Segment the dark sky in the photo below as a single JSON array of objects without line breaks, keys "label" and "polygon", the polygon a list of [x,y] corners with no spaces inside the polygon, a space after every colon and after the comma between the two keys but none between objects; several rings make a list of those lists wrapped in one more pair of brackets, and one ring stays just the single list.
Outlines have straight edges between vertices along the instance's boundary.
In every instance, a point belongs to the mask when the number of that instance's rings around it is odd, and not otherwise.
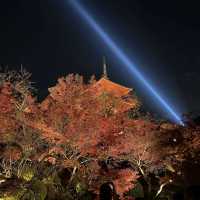
[{"label": "dark sky", "polygon": [[[142,71],[160,87],[172,100],[181,105],[183,111],[200,110],[200,95],[199,91],[200,79],[200,13],[198,4],[192,4],[192,1],[162,1],[120,0],[82,0],[81,2],[87,9],[112,37],[125,51]],[[138,86],[135,87],[130,79],[117,60],[98,37],[68,4],[68,0],[8,0],[0,2],[0,60],[2,64],[8,64],[11,68],[15,68],[21,64],[31,72],[33,73],[33,80],[37,82],[36,86],[41,94],[47,94],[47,87],[53,85],[58,77],[73,72],[77,72],[87,77],[92,74],[100,76],[102,68],[102,56],[106,55],[109,66],[110,79],[128,86],[136,88],[138,94],[143,98],[143,92],[139,90]]]}]

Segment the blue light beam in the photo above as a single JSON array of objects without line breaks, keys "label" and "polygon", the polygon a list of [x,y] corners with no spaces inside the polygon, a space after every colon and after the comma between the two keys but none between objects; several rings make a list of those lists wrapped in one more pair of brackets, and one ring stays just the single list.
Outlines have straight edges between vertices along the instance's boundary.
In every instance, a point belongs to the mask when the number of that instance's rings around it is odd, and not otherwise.
[{"label": "blue light beam", "polygon": [[119,59],[127,68],[132,74],[136,76],[139,80],[148,90],[154,97],[165,109],[170,115],[171,116],[173,121],[178,124],[184,126],[184,124],[181,119],[180,117],[172,108],[155,89],[147,80],[144,76],[136,67],[133,63],[125,54],[116,44],[110,37],[101,27],[89,14],[86,10],[78,1],[74,0],[69,0],[69,1],[73,7],[77,10],[81,17],[83,17],[91,27],[100,37],[105,43]]}]

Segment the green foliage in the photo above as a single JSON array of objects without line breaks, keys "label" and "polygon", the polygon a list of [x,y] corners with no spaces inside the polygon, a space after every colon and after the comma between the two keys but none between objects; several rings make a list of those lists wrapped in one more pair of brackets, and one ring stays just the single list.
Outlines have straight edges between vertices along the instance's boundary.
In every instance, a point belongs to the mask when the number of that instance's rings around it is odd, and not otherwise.
[{"label": "green foliage", "polygon": [[133,196],[135,198],[143,198],[144,197],[144,193],[142,185],[138,182],[134,187],[134,188],[130,190],[127,194],[129,196]]},{"label": "green foliage", "polygon": [[82,197],[86,195],[88,191],[87,185],[83,182],[79,181],[81,182],[77,182],[75,186],[75,188],[76,192],[79,197]]},{"label": "green foliage", "polygon": [[[183,159],[181,155],[187,152],[196,158],[199,150],[199,137],[194,139],[194,135],[199,134],[199,130],[194,130],[181,127],[177,134],[181,134],[185,131],[185,143],[179,146],[178,142],[173,142],[173,148],[167,146],[162,148],[166,142],[170,132],[152,121],[152,117],[144,112],[138,102],[137,107],[129,111],[127,117],[126,113],[117,113],[121,100],[129,102],[129,96],[120,99],[108,93],[104,92],[97,98],[89,97],[89,92],[86,94],[84,89],[89,87],[84,85],[82,77],[78,75],[70,75],[65,79],[59,79],[59,87],[53,88],[51,92],[45,109],[43,110],[34,102],[32,98],[28,98],[32,89],[29,80],[30,74],[22,69],[19,73],[15,71],[0,73],[0,86],[7,82],[11,82],[11,89],[16,100],[16,112],[12,113],[11,119],[15,118],[16,125],[11,131],[3,135],[1,139],[1,149],[5,154],[0,155],[0,175],[0,200],[28,200],[42,200],[46,199],[53,200],[57,199],[66,200],[88,200],[93,199],[92,194],[89,189],[97,192],[101,185],[106,182],[114,183],[117,193],[122,197],[126,191],[134,185],[136,180],[139,182],[126,194],[138,198],[151,199],[168,198],[172,193],[166,189],[171,183],[168,175],[166,174],[159,178],[159,173],[155,172],[165,168],[174,175],[178,176],[177,170],[172,167]],[[128,168],[132,171],[137,171],[141,176],[133,176],[129,173],[119,174],[118,170]],[[57,132],[63,133],[62,139],[54,140],[54,134],[61,136]],[[40,137],[40,133],[28,126],[32,126],[40,130],[43,137]],[[53,143],[47,142],[49,140],[41,138],[52,138]],[[163,159],[169,160],[169,164],[164,164]],[[157,180],[153,183],[151,174]],[[95,82],[94,78],[91,78],[91,85]],[[161,143],[160,138],[164,138],[165,143]],[[38,122],[38,126],[34,126],[34,122]],[[186,149],[189,140],[192,141]],[[33,119],[33,123],[28,123]],[[10,156],[14,154],[14,159]],[[27,117],[27,121],[23,119]],[[193,151],[196,147],[197,151]],[[175,134],[172,134],[174,139]]]},{"label": "green foliage", "polygon": [[21,178],[26,181],[31,181],[34,176],[35,173],[33,168],[31,167],[27,167],[27,166],[23,168],[19,174],[19,178]]},{"label": "green foliage", "polygon": [[31,189],[34,193],[36,198],[36,199],[40,200],[44,200],[47,194],[47,188],[45,184],[41,181],[40,180],[36,180],[32,182]]}]

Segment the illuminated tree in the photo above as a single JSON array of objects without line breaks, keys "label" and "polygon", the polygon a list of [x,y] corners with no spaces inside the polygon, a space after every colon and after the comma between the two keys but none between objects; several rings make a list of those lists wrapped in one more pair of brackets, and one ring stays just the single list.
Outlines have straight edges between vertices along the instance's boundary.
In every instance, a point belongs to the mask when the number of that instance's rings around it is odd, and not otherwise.
[{"label": "illuminated tree", "polygon": [[[25,72],[20,72],[20,75],[14,72],[10,72],[6,75],[1,73],[0,98],[0,134],[11,133],[18,133],[14,138],[20,145],[21,150],[26,149],[33,150],[29,157],[30,161],[47,162],[54,166],[59,166],[64,170],[68,170],[70,175],[70,185],[75,185],[75,190],[80,192],[87,184],[87,189],[99,195],[99,191],[103,188],[100,186],[110,185],[117,194],[115,194],[116,198],[125,199],[128,190],[135,187],[139,184],[142,188],[144,198],[151,199],[163,195],[167,190],[170,185],[185,181],[188,170],[185,166],[191,165],[193,161],[199,163],[200,143],[200,130],[198,125],[193,122],[191,126],[182,127],[165,122],[156,122],[152,117],[141,114],[141,104],[131,96],[127,95],[128,88],[124,88],[107,80],[96,81],[92,77],[90,83],[85,83],[82,76],[71,74],[65,77],[59,78],[56,86],[49,88],[49,94],[42,103],[36,103],[32,96],[30,83],[28,81],[29,74]],[[16,150],[10,149],[4,150],[3,156],[8,157],[12,154],[19,155]],[[20,113],[20,117],[16,114],[16,110]],[[104,84],[101,89],[101,84]]]}]

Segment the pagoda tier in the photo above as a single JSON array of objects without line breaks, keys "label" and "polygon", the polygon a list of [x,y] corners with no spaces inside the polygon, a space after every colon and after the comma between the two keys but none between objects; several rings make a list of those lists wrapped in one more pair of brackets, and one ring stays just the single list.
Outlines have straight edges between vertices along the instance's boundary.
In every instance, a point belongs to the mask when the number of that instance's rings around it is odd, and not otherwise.
[{"label": "pagoda tier", "polygon": [[114,96],[115,97],[121,97],[126,96],[133,90],[130,88],[128,88],[119,84],[113,82],[107,79],[103,78],[102,78],[94,84],[91,89],[95,91],[95,93],[97,96],[101,94],[103,93],[101,92],[106,92]]},{"label": "pagoda tier", "polygon": [[106,93],[112,96],[117,99],[118,99],[118,105],[116,109],[115,107],[115,113],[121,112],[125,112],[131,109],[138,107],[140,103],[136,97],[134,97],[133,93],[133,89],[129,88],[113,82],[103,77],[101,79],[92,85],[89,89],[92,93],[93,95],[98,97],[104,93]]}]

